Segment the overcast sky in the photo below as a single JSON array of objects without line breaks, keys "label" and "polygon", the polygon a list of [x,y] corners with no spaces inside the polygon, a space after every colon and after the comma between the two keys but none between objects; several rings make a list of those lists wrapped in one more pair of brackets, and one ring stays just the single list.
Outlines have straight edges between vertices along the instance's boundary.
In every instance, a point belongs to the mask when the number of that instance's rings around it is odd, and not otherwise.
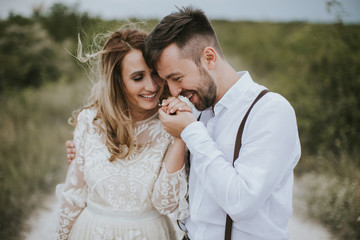
[{"label": "overcast sky", "polygon": [[321,22],[333,22],[337,20],[336,16],[340,14],[343,22],[350,23],[360,23],[360,0],[337,0],[342,4],[342,9],[338,8],[333,8],[331,12],[327,11],[326,2],[332,0],[0,0],[0,18],[7,18],[9,11],[27,16],[31,15],[33,7],[42,5],[46,9],[51,6],[56,2],[60,2],[68,5],[72,5],[78,2],[80,11],[85,11],[95,16],[99,16],[108,19],[122,19],[130,17],[145,18],[153,18],[160,19],[171,12],[176,10],[175,6],[184,6],[191,4],[204,10],[208,17],[212,19],[247,20],[262,21],[266,20],[271,21],[298,21]]}]

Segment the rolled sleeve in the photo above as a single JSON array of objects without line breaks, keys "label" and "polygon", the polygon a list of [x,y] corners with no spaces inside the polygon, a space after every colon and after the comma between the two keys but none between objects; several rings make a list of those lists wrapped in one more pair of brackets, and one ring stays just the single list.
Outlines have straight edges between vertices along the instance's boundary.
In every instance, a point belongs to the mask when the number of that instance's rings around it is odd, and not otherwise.
[{"label": "rolled sleeve", "polygon": [[189,152],[193,152],[196,150],[196,146],[200,143],[205,142],[209,140],[213,141],[212,140],[208,134],[207,130],[203,123],[201,122],[194,122],[190,124],[181,132],[181,137],[186,144],[188,149],[191,151]]}]

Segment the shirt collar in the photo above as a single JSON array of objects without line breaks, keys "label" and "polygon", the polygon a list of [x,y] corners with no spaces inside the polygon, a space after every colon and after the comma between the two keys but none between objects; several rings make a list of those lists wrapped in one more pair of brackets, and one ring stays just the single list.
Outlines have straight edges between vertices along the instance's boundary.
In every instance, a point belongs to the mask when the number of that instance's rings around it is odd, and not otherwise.
[{"label": "shirt collar", "polygon": [[214,106],[214,112],[216,116],[223,108],[228,108],[234,103],[238,101],[239,97],[241,97],[250,87],[253,82],[253,81],[248,71],[240,71],[242,72],[238,72],[239,76],[239,80],[234,84]]}]

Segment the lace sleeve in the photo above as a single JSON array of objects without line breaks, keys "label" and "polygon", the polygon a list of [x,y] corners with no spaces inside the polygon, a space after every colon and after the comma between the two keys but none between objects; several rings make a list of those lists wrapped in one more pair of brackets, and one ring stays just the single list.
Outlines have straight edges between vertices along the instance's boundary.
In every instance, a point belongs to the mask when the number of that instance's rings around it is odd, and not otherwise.
[{"label": "lace sleeve", "polygon": [[76,158],[72,162],[69,167],[65,183],[57,185],[56,190],[57,196],[61,202],[58,224],[57,223],[56,233],[57,239],[68,239],[69,234],[72,227],[76,219],[86,204],[87,190],[86,184],[84,178],[84,150],[86,135],[87,126],[86,121],[86,114],[83,110],[78,116],[78,120],[77,125],[74,132],[74,141],[76,149]]},{"label": "lace sleeve", "polygon": [[153,203],[155,207],[161,214],[166,215],[172,213],[175,219],[184,220],[188,215],[188,203],[186,199],[187,191],[187,181],[185,169],[185,164],[180,171],[172,173],[168,173],[166,169],[164,162],[158,178],[155,184],[153,193],[152,198]]}]

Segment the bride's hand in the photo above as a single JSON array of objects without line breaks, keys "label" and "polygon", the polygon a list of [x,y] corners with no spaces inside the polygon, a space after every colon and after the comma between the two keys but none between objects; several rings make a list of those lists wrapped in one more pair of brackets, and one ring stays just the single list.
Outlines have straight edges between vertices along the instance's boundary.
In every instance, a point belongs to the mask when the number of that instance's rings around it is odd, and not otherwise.
[{"label": "bride's hand", "polygon": [[182,112],[192,112],[192,108],[185,102],[180,100],[179,98],[171,97],[162,101],[162,109],[165,113],[173,115],[174,113],[175,115],[177,111]]}]

